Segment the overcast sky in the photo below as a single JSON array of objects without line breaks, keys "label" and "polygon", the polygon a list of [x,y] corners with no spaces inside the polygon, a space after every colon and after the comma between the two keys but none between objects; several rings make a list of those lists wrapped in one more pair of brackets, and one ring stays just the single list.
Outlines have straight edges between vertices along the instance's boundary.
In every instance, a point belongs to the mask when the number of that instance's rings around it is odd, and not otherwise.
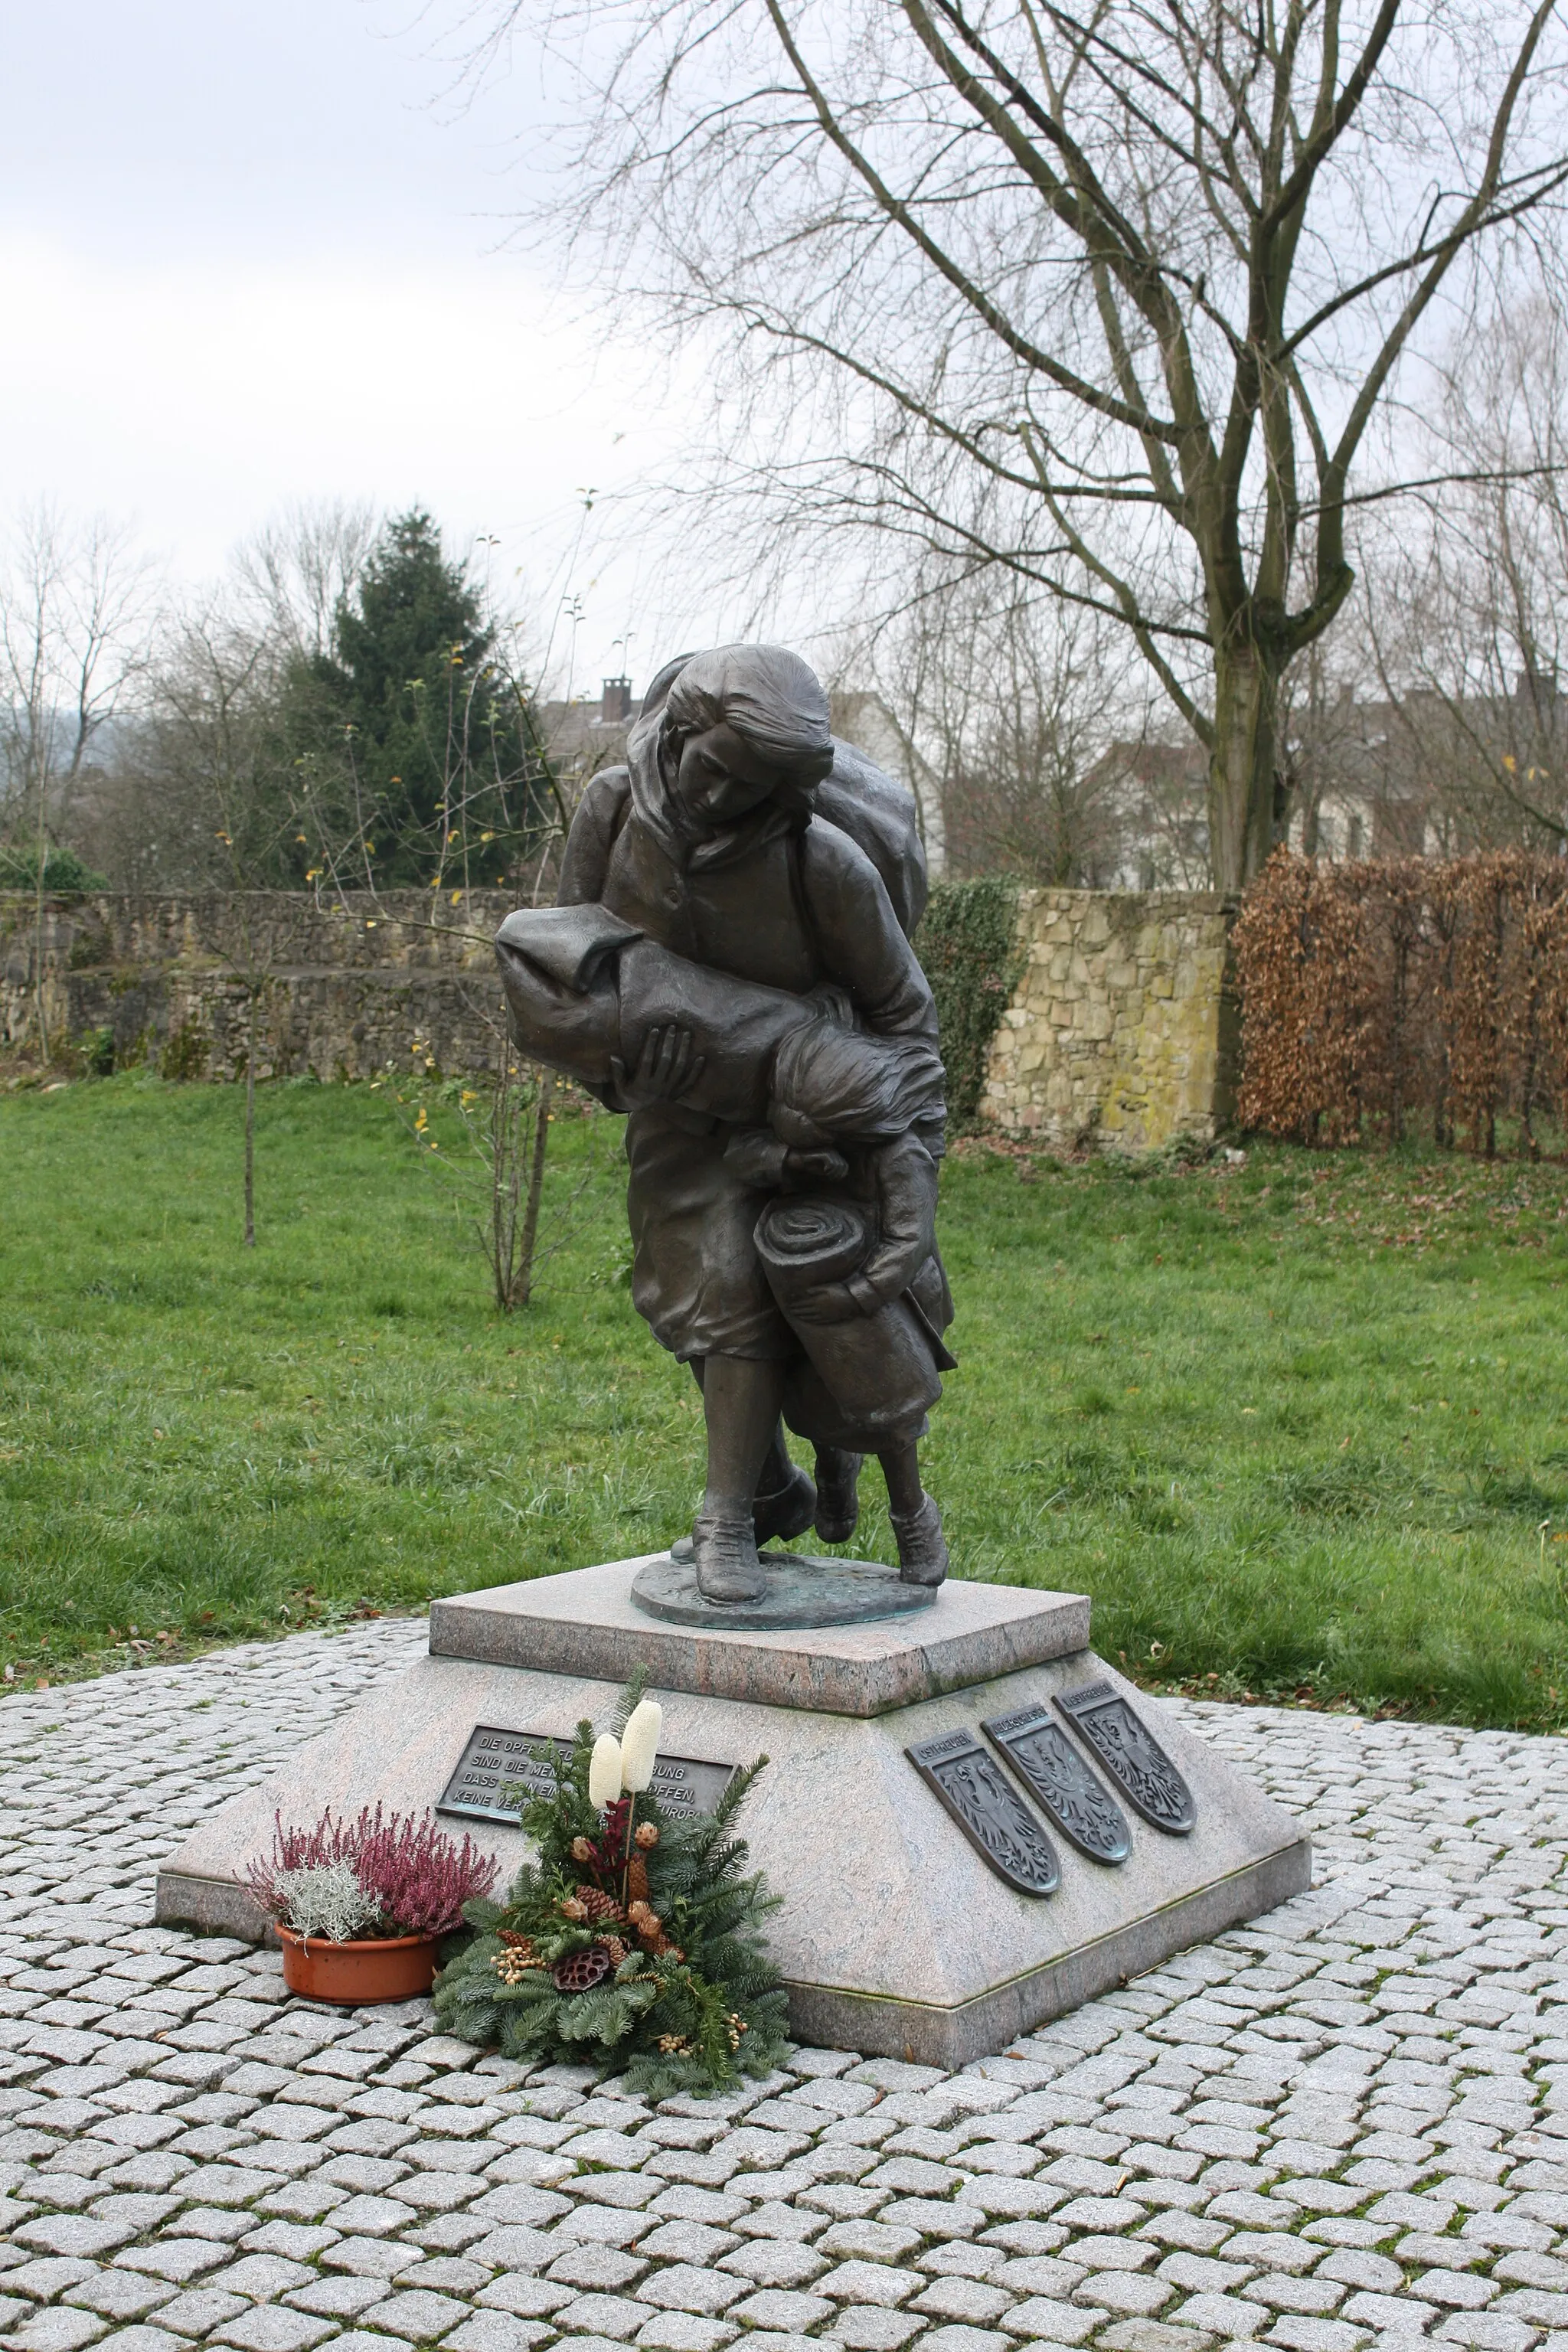
[{"label": "overcast sky", "polygon": [[467,114],[437,104],[443,76],[403,0],[50,0],[46,7],[5,9],[0,41],[0,288],[10,329],[0,392],[5,509],[47,494],[68,514],[127,517],[181,576],[216,572],[234,541],[293,499],[327,497],[430,507],[455,545],[495,532],[501,577],[521,567],[541,610],[570,587],[584,598],[574,683],[595,686],[630,627],[632,675],[643,680],[659,655],[657,617],[638,609],[632,565],[570,564],[582,489],[626,487],[670,448],[671,420],[629,351],[605,351],[527,253],[500,249],[516,198],[515,162],[533,100],[524,58]]}]

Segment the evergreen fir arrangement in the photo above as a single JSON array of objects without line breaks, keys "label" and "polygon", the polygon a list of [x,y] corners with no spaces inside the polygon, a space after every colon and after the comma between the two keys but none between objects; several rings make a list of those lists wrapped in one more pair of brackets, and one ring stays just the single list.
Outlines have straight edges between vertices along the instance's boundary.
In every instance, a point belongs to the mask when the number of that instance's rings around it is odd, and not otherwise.
[{"label": "evergreen fir arrangement", "polygon": [[650,2097],[721,2093],[742,2075],[765,2076],[785,2051],[783,1981],[763,1949],[762,1922],[777,1905],[761,1874],[746,1874],[747,1844],[733,1832],[734,1818],[767,1758],[737,1773],[711,1814],[675,1815],[649,1793],[662,1710],[643,1697],[640,1675],[622,1695],[615,1729],[598,1736],[583,1721],[568,1756],[542,1749],[554,1789],[523,1805],[521,1824],[537,1847],[537,1860],[522,1865],[505,1902],[472,1901],[464,1913],[478,1936],[437,1979],[435,2009],[443,2026],[458,2037],[538,2062],[613,2060],[633,2090]]}]

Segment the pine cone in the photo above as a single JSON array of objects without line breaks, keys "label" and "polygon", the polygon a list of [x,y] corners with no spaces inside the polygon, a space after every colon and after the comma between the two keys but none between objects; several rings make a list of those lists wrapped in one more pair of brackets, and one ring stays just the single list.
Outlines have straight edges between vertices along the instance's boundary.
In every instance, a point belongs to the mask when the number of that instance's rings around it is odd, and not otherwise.
[{"label": "pine cone", "polygon": [[595,1944],[584,1950],[568,1956],[556,1963],[552,1971],[553,1980],[558,1990],[565,1994],[576,1994],[588,1990],[600,1982],[609,1973],[611,1965],[610,1954],[605,1944]]},{"label": "pine cone", "polygon": [[581,1906],[581,1914],[589,1924],[597,1926],[605,1923],[623,1924],[626,1916],[614,1897],[602,1890],[586,1885],[579,1885],[575,1891],[576,1901]]},{"label": "pine cone", "polygon": [[639,1943],[645,1951],[655,1956],[672,1954],[679,1959],[685,1958],[668,1936],[658,1916],[646,1902],[636,1902],[629,1907],[629,1918]]},{"label": "pine cone", "polygon": [[635,1832],[635,1843],[647,1851],[658,1844],[660,1833],[658,1825],[652,1822],[646,1822],[638,1825]]},{"label": "pine cone", "polygon": [[629,1947],[616,1936],[611,1935],[604,1939],[603,1948],[609,1953],[612,1969],[617,1969],[627,1957]]},{"label": "pine cone", "polygon": [[581,1923],[586,1921],[590,1916],[586,1906],[579,1896],[572,1895],[562,1899],[558,1906],[563,1916],[573,1923]]},{"label": "pine cone", "polygon": [[626,1876],[626,1893],[629,1906],[637,1902],[647,1903],[649,1889],[647,1864],[642,1852],[634,1850],[629,1859]]}]

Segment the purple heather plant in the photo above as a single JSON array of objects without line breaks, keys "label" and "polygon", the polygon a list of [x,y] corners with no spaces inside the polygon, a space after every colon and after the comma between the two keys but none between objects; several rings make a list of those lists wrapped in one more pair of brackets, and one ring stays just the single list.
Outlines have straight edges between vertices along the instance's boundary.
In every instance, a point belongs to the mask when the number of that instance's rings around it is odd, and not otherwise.
[{"label": "purple heather plant", "polygon": [[276,1814],[273,1854],[252,1864],[247,1880],[260,1904],[275,1917],[285,1916],[289,1900],[278,1882],[283,1874],[347,1862],[376,1914],[381,1935],[446,1936],[462,1925],[464,1905],[492,1891],[498,1862],[476,1849],[466,1832],[460,1844],[437,1826],[431,1815],[385,1817],[379,1803],[373,1811],[367,1806],[352,1823],[333,1817],[330,1808],[309,1828],[286,1827]]}]

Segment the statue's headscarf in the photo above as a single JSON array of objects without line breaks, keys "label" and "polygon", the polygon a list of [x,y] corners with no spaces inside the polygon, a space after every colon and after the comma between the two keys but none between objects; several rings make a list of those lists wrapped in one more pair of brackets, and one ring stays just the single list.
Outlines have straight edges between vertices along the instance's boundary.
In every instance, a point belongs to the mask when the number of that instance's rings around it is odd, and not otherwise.
[{"label": "statue's headscarf", "polygon": [[[659,674],[628,737],[627,756],[638,814],[693,866],[720,863],[772,835],[801,826],[812,814],[816,790],[831,770],[834,752],[826,693],[809,665],[787,648],[765,645],[730,645],[697,654]],[[684,736],[726,723],[764,761],[779,771],[779,782],[770,797],[734,826],[724,828],[693,849],[669,802],[662,755],[677,757]]]}]

